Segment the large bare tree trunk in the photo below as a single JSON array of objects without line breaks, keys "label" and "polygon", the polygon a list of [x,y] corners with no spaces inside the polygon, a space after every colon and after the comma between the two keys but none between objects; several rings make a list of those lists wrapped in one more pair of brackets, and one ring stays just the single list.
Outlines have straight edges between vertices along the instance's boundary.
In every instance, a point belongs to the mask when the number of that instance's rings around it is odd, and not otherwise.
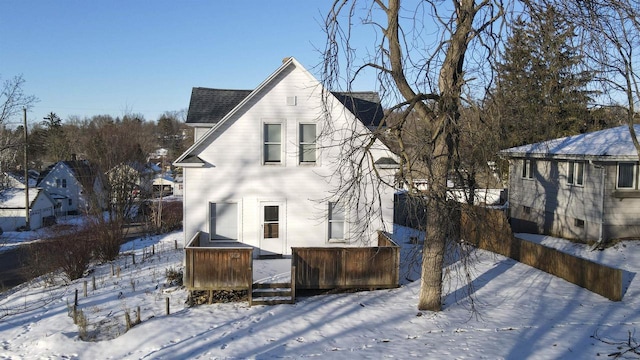
[{"label": "large bare tree trunk", "polygon": [[[400,0],[373,0],[367,21],[375,24],[385,37],[378,46],[376,57],[359,68],[356,73],[365,68],[371,68],[380,73],[385,89],[393,88],[393,96],[400,94],[401,101],[391,108],[402,112],[401,119],[394,125],[393,134],[397,137],[401,167],[399,175],[403,183],[408,185],[412,195],[423,196],[413,181],[427,179],[428,187],[427,194],[426,237],[422,251],[421,284],[418,308],[422,310],[440,311],[442,306],[443,265],[450,235],[459,225],[457,216],[452,216],[454,208],[447,200],[447,174],[460,165],[458,149],[460,128],[461,95],[464,83],[464,59],[470,41],[481,32],[492,33],[491,27],[502,15],[502,2],[482,1],[476,5],[475,0],[454,0],[449,2],[424,0],[418,7],[425,6],[425,11],[415,9],[413,15],[417,24],[427,24],[430,18],[443,34],[434,52],[418,50],[412,39],[422,43],[423,30],[421,26],[401,28],[400,22],[409,10],[400,8]],[[325,84],[332,85],[339,75],[338,59],[341,51],[340,45],[345,45],[346,52],[351,54],[350,37],[351,21],[344,32],[339,25],[340,13],[347,13],[350,19],[356,10],[355,1],[335,1],[327,20],[327,32],[329,39],[325,56]],[[418,122],[416,129],[402,129],[408,118]],[[377,23],[378,10],[384,11],[386,24]],[[414,145],[412,149],[405,148],[405,142]],[[481,9],[486,9],[481,16],[475,17]],[[347,64],[352,65],[352,59],[348,55]],[[472,27],[475,19],[478,23],[476,28]]]}]

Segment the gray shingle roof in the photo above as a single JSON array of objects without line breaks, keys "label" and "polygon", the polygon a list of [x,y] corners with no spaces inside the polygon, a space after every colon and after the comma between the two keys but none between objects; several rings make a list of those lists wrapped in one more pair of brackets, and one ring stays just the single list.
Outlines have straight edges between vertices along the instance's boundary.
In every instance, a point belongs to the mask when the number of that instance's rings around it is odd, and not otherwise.
[{"label": "gray shingle roof", "polygon": [[367,126],[373,127],[377,127],[380,123],[384,115],[380,100],[378,93],[370,91],[371,92],[333,92],[333,95],[350,111]]},{"label": "gray shingle roof", "polygon": [[[191,98],[186,122],[193,124],[216,124],[236,106],[250,94],[253,90],[210,89],[212,88],[195,87],[192,90]],[[341,92],[334,92],[333,95],[351,112],[357,117],[367,126],[378,126],[383,116],[383,112],[378,94],[374,92],[353,92],[349,93]]]},{"label": "gray shingle roof", "polygon": [[216,89],[197,87],[193,87],[191,97],[186,123],[192,123],[215,124],[219,121],[252,92],[252,90],[242,90]]}]

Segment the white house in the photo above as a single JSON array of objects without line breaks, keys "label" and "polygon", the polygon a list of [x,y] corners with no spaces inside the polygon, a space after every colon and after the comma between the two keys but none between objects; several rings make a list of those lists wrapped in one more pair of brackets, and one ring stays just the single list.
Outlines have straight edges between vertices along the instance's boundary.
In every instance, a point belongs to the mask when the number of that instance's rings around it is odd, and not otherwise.
[{"label": "white house", "polygon": [[[233,90],[193,88],[186,124],[194,127],[195,143],[173,163],[183,168],[184,235],[187,243],[199,234],[199,246],[216,246],[229,242],[238,242],[255,247],[254,255],[290,255],[292,247],[369,246],[376,237],[376,230],[392,230],[394,189],[378,181],[372,174],[377,172],[391,182],[397,169],[395,157],[383,143],[374,138],[370,129],[378,125],[383,115],[377,94],[369,92],[344,94],[325,92],[319,82],[294,58],[286,58],[281,66],[254,90]],[[339,186],[353,180],[350,160],[363,159],[362,178],[359,187],[350,197],[338,195]],[[363,156],[365,147],[370,149],[369,156]]]},{"label": "white house", "polygon": [[[0,192],[0,227],[4,231],[14,231],[21,227],[24,227],[26,223],[25,198],[25,189],[10,188]],[[42,188],[29,188],[29,207],[30,229],[34,230],[43,227],[45,223],[54,217],[54,210],[55,202]]]},{"label": "white house", "polygon": [[[630,238],[640,238],[640,187],[638,153],[632,141],[627,125],[604,130],[556,139],[502,150],[499,154],[509,160],[509,209],[513,230],[519,232],[535,232],[584,241]],[[635,125],[635,132],[640,135],[640,125]]]},{"label": "white house", "polygon": [[85,211],[93,205],[103,207],[105,203],[104,197],[106,196],[102,179],[99,171],[85,160],[73,160],[69,161],[60,161],[50,167],[42,174],[37,186],[46,190],[56,201],[57,211],[57,215],[68,214],[76,214]]}]

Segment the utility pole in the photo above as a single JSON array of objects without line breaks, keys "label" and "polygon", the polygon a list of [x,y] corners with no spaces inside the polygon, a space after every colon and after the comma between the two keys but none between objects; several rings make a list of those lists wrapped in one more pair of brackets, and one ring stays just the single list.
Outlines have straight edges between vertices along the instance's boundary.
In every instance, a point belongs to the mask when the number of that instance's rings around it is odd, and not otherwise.
[{"label": "utility pole", "polygon": [[23,117],[24,121],[23,125],[24,131],[24,161],[23,165],[24,169],[25,193],[25,224],[26,230],[30,230],[30,211],[29,190],[29,186],[28,155],[28,141],[27,118],[27,111],[26,107],[23,107]]}]

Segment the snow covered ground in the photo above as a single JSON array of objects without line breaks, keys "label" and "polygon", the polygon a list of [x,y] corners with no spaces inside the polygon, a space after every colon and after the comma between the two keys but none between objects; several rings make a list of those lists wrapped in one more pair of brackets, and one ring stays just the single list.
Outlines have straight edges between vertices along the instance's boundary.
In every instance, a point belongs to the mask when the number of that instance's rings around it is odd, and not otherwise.
[{"label": "snow covered ground", "polygon": [[[131,255],[123,255],[115,264],[113,277],[110,264],[94,266],[87,277],[65,285],[59,277],[44,277],[0,295],[0,359],[260,359],[283,358],[378,359],[382,358],[461,359],[604,359],[614,352],[626,350],[615,345],[640,338],[636,330],[640,323],[640,279],[634,276],[640,266],[640,242],[623,242],[603,251],[590,252],[587,247],[548,237],[524,235],[531,240],[626,270],[629,283],[623,301],[614,302],[557,278],[506,258],[483,251],[477,251],[473,277],[475,313],[470,312],[470,299],[464,296],[463,286],[452,277],[445,286],[447,294],[443,311],[436,313],[417,310],[419,282],[408,283],[397,289],[299,297],[295,305],[259,306],[250,307],[244,302],[185,307],[186,290],[166,284],[165,269],[181,269],[183,251],[174,249],[174,242],[182,243],[182,232],[167,235],[137,240],[122,246],[123,253],[136,253],[135,265]],[[286,259],[254,261],[254,278],[261,279],[286,274],[290,265]],[[79,293],[78,307],[88,319],[87,336],[96,341],[82,341],[69,313],[77,289]],[[125,332],[125,311],[135,319],[138,306],[142,322]],[[83,281],[88,283],[88,297],[83,296]],[[164,314],[167,297],[170,303],[170,315]],[[97,286],[93,290],[93,276]]]}]

